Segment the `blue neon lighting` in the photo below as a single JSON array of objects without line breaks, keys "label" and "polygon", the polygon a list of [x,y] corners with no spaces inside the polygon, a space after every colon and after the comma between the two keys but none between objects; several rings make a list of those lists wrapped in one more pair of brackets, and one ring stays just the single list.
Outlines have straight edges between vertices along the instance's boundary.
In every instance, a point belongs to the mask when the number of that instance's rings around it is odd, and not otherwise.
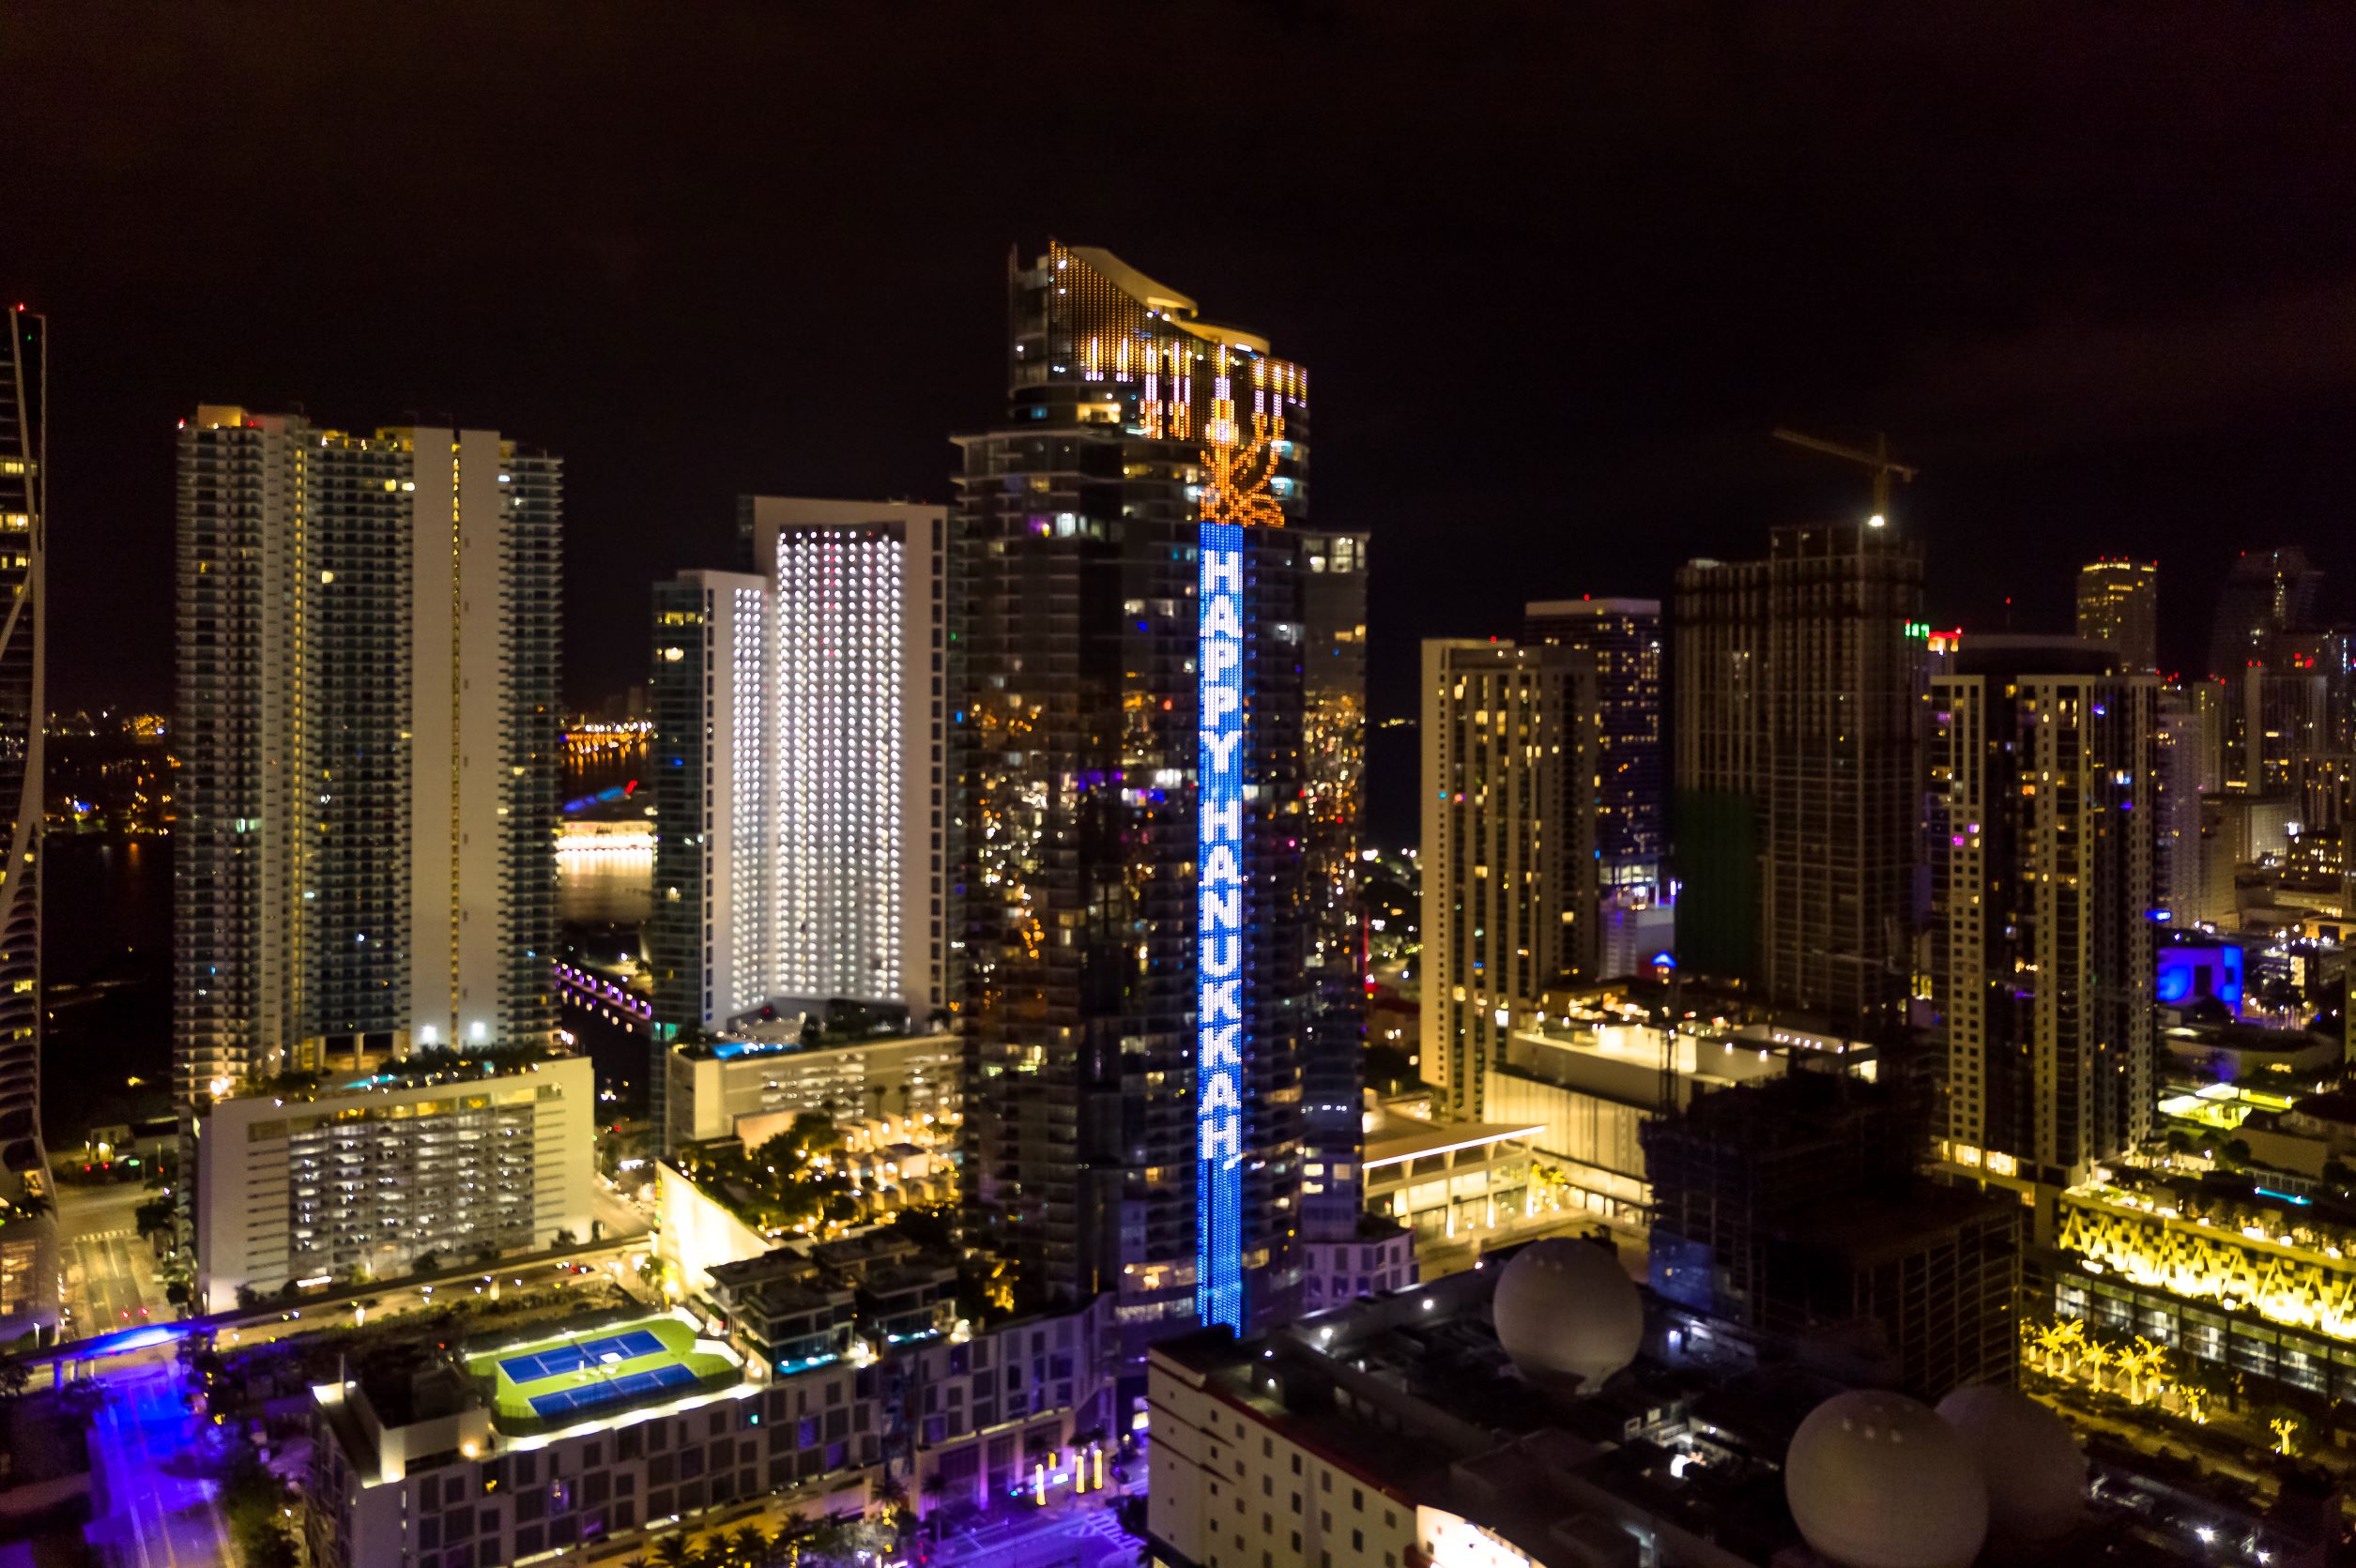
[{"label": "blue neon lighting", "polygon": [[1195,1080],[1198,1124],[1197,1320],[1243,1332],[1241,1075],[1246,936],[1243,920],[1244,693],[1242,614],[1243,531],[1238,525],[1204,523],[1200,527],[1198,819],[1198,1043]]},{"label": "blue neon lighting", "polygon": [[2310,1198],[2257,1185],[2254,1190],[2257,1194],[2288,1202],[2293,1205],[2302,1207],[2312,1205]]}]

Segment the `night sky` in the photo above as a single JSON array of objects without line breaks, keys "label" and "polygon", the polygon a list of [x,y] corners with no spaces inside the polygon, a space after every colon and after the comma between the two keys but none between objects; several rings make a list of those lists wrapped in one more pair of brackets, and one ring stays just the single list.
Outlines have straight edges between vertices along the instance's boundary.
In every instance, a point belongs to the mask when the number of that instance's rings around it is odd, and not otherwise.
[{"label": "night sky", "polygon": [[646,583],[681,566],[727,565],[737,492],[948,498],[949,431],[989,424],[1002,407],[1004,257],[1048,237],[1106,246],[1312,369],[1317,522],[1372,531],[1375,711],[1407,712],[1419,636],[1512,632],[1525,596],[1665,593],[1678,559],[1759,553],[1766,525],[1863,507],[1860,477],[1767,440],[1777,423],[1851,439],[1879,428],[1925,472],[1897,510],[1928,544],[1935,619],[1987,629],[2062,626],[2073,565],[2096,552],[2158,556],[2167,654],[2196,658],[2216,579],[2238,548],[2303,541],[2328,570],[2332,613],[2356,616],[2356,18],[2344,7],[2185,5],[92,5],[75,2],[0,14],[0,288],[49,313],[53,336],[51,693],[55,705],[165,702],[170,687],[173,423],[200,401],[237,402],[359,429],[417,417],[494,426],[567,458],[569,693],[589,702],[643,675]]}]

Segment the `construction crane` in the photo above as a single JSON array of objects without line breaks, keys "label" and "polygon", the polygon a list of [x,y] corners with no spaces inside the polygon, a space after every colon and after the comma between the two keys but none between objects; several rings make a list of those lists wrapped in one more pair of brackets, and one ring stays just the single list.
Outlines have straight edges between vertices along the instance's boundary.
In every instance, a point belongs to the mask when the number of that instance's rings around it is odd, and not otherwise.
[{"label": "construction crane", "polygon": [[1871,450],[1849,446],[1781,427],[1772,432],[1773,439],[1864,466],[1872,473],[1873,510],[1867,521],[1874,527],[1885,526],[1889,513],[1890,475],[1910,482],[1917,475],[1918,469],[1890,460],[1886,434],[1876,432]]}]

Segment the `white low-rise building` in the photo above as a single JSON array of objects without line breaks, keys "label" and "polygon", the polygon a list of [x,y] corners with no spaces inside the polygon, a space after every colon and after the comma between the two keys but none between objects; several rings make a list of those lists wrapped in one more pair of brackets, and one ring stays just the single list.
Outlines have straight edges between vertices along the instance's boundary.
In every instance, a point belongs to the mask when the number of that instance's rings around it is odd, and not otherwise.
[{"label": "white low-rise building", "polygon": [[955,1123],[959,1114],[962,1053],[959,1039],[947,1033],[882,1036],[852,1042],[800,1043],[798,1017],[765,1032],[754,1027],[731,1032],[739,1037],[677,1047],[666,1056],[666,1149],[742,1135],[753,1145],[788,1126],[797,1115],[818,1112],[842,1123],[877,1122],[895,1139],[927,1142],[933,1130]]},{"label": "white low-rise building", "polygon": [[583,1058],[411,1059],[335,1084],[301,1088],[276,1086],[211,1103],[196,1121],[197,1280],[204,1311],[220,1312],[238,1306],[240,1290],[259,1294],[359,1277],[390,1277],[413,1271],[429,1255],[445,1263],[553,1246],[564,1234],[590,1238],[595,1102],[592,1062]]}]

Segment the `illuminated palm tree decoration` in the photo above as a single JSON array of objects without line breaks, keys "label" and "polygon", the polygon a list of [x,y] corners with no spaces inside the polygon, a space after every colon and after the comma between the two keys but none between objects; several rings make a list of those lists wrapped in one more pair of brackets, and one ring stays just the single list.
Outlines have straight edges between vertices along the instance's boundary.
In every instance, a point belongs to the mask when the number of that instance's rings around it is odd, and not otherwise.
[{"label": "illuminated palm tree decoration", "polygon": [[1205,426],[1206,444],[1201,451],[1206,477],[1200,506],[1202,524],[1225,523],[1247,526],[1283,526],[1284,513],[1270,490],[1279,458],[1278,445],[1284,438],[1283,396],[1266,387],[1266,362],[1256,358],[1251,363],[1254,399],[1249,439],[1244,437],[1232,394],[1233,351],[1223,343],[1217,351],[1217,374],[1211,416]]},{"label": "illuminated palm tree decoration", "polygon": [[2090,1369],[2090,1384],[2098,1393],[2103,1389],[2103,1371],[2113,1360],[2113,1352],[2106,1347],[2099,1343],[2087,1345],[2083,1349],[2081,1358],[2082,1363]]},{"label": "illuminated palm tree decoration", "polygon": [[2168,1347],[2144,1336],[2137,1336],[2134,1346],[2119,1351],[2119,1366],[2121,1374],[2127,1380],[2127,1392],[2131,1400],[2141,1403],[2153,1395],[2165,1380],[2167,1368]]}]

